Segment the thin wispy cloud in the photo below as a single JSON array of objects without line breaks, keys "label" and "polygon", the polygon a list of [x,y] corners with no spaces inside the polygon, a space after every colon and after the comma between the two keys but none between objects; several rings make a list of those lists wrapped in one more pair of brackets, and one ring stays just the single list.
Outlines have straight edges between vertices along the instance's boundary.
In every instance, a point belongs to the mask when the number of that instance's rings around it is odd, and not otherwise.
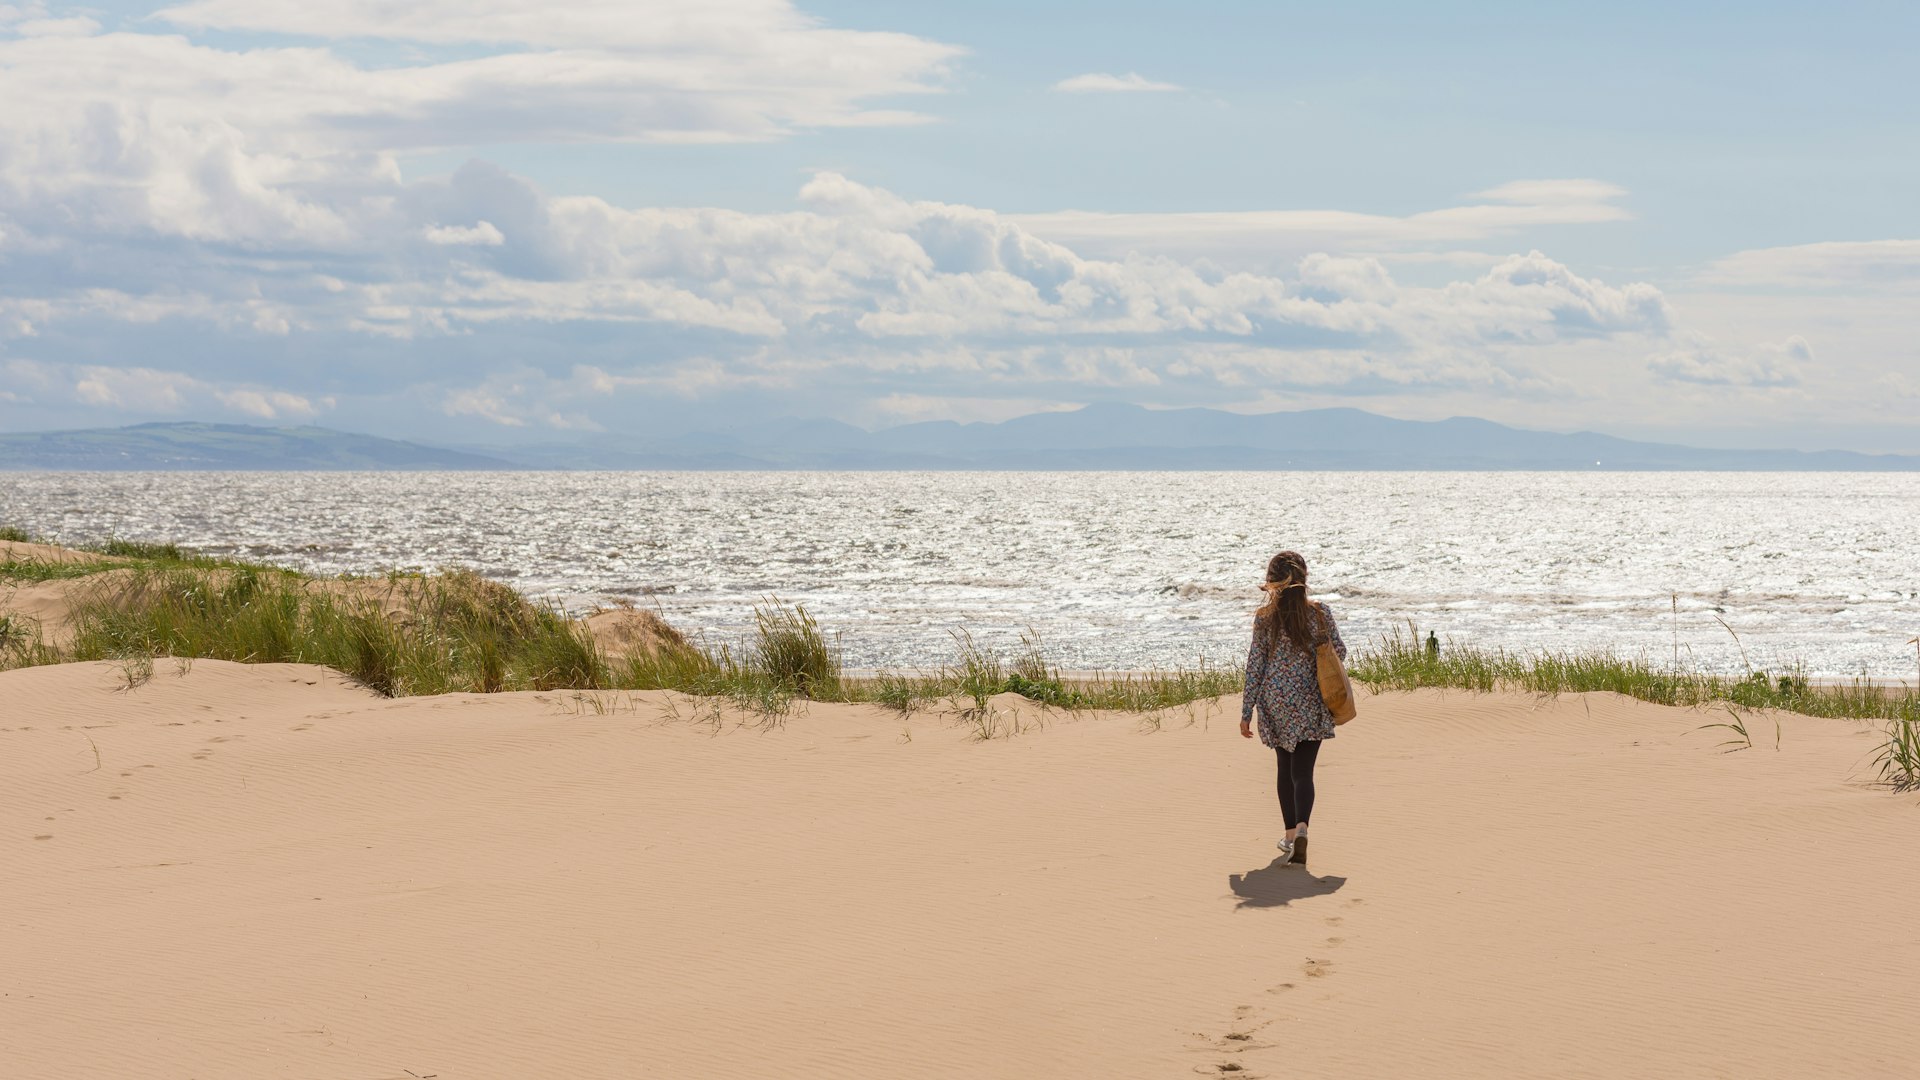
[{"label": "thin wispy cloud", "polygon": [[1491,238],[1538,226],[1600,224],[1632,220],[1632,212],[1620,203],[1628,193],[1616,185],[1589,179],[1515,181],[1474,195],[1479,201],[1394,216],[1330,209],[1128,213],[1065,211],[1014,215],[1014,219],[1037,234],[1093,252],[1115,255],[1134,250],[1228,259],[1294,257],[1311,250],[1330,248],[1384,251]]},{"label": "thin wispy cloud", "polygon": [[1116,75],[1104,73],[1087,73],[1064,79],[1054,84],[1053,90],[1068,93],[1122,93],[1145,92],[1177,92],[1185,89],[1177,84],[1150,80],[1135,72],[1130,72],[1124,75]]},{"label": "thin wispy cloud", "polygon": [[1873,241],[1825,242],[1741,251],[1714,261],[1700,277],[1709,284],[1770,288],[1908,290],[1920,288],[1920,239],[1890,239]]}]

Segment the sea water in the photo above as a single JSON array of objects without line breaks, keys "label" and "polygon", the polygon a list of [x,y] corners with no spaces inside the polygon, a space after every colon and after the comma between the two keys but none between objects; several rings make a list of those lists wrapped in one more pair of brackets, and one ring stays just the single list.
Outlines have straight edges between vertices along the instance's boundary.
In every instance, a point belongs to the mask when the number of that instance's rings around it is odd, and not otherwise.
[{"label": "sea water", "polygon": [[849,668],[933,668],[949,660],[957,631],[993,648],[1010,648],[1030,630],[1067,669],[1135,669],[1241,659],[1266,560],[1283,547],[1306,555],[1313,585],[1354,645],[1406,627],[1450,641],[1515,650],[1602,650],[1724,673],[1803,666],[1809,675],[1913,677],[1920,624],[1920,475],[1807,473],[1242,472],[718,473],[196,473],[0,473],[0,521],[63,541],[158,540],[325,573],[464,566],[574,609],[624,597],[714,641],[738,638],[767,597],[803,604],[838,641]]}]

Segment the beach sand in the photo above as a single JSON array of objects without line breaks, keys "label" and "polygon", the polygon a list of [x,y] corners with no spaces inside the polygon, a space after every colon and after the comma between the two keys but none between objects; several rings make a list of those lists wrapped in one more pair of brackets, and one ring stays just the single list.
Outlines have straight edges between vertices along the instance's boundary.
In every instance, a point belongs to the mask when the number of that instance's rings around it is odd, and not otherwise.
[{"label": "beach sand", "polygon": [[1271,753],[1237,736],[1237,699],[1141,718],[1023,713],[1024,734],[978,743],[948,715],[899,716],[875,706],[811,706],[770,730],[680,695],[532,693],[383,700],[318,667],[161,661],[139,687],[111,662],[0,672],[0,1074],[37,1080],[750,1077],[1886,1077],[1911,1073],[1920,982],[1920,798],[1866,785],[1867,726],[1794,717],[1756,721],[1757,749],[1721,755],[1706,715],[1612,697],[1363,693],[1361,717],[1323,751],[1311,869],[1275,867]]}]

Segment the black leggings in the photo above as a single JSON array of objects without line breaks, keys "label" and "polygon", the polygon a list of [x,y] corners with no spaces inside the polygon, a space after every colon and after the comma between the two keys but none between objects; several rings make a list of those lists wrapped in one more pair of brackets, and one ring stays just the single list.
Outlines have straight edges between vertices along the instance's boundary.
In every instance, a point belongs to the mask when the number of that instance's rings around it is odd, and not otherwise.
[{"label": "black leggings", "polygon": [[1321,740],[1301,740],[1292,752],[1277,747],[1277,790],[1286,827],[1291,829],[1309,820],[1315,798],[1314,767],[1321,744]]}]

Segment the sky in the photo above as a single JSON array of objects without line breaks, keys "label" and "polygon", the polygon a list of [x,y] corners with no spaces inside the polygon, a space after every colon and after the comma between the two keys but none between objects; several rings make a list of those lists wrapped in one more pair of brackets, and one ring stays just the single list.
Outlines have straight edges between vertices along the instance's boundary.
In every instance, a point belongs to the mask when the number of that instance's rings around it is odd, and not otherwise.
[{"label": "sky", "polygon": [[833,418],[871,428],[925,420],[990,420],[1099,402],[1259,411],[1346,406],[1417,420],[1469,414],[1538,430],[1589,430],[1702,445],[1920,451],[1920,4],[1903,3],[1188,3],[551,0],[228,0],[77,5],[0,0],[0,431],[184,420],[321,426],[429,441],[502,445],[738,429],[786,416]]}]

